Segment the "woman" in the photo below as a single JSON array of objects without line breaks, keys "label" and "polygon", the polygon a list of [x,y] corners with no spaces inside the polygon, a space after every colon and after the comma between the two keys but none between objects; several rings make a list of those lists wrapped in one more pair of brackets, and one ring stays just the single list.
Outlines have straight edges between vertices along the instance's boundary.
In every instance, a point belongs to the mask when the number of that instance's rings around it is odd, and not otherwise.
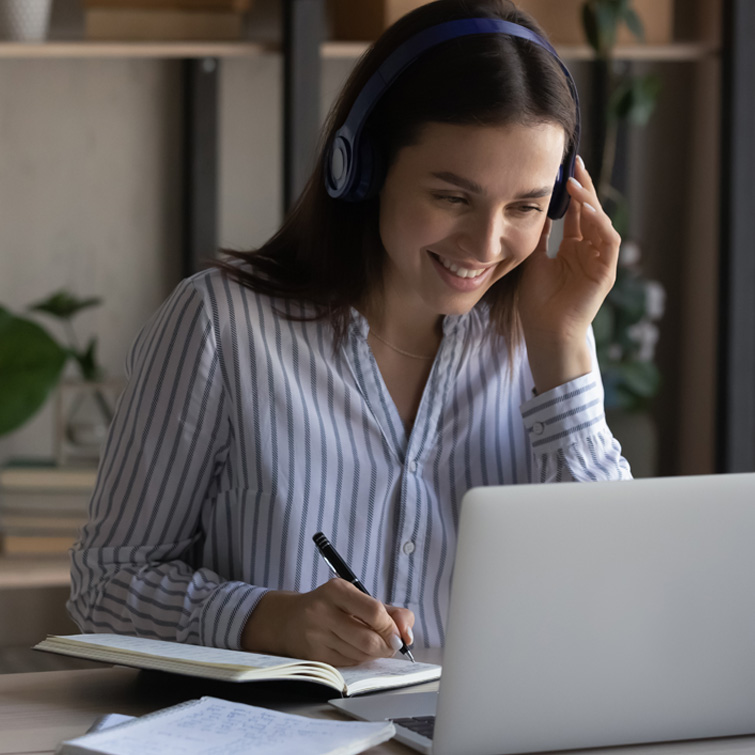
[{"label": "woman", "polygon": [[[243,253],[182,283],[139,336],[129,358],[130,379],[104,452],[89,521],[73,553],[71,613],[83,630],[116,632],[310,658],[346,665],[393,653],[403,643],[442,645],[461,496],[474,485],[627,478],[629,469],[606,425],[590,324],[614,280],[619,241],[580,159],[566,182],[576,151],[579,107],[569,78],[532,20],[506,0],[442,0],[419,8],[389,29],[357,65],[326,127],[321,161],[300,201],[277,235],[255,253]],[[310,540],[324,530],[376,599],[329,575]],[[546,254],[552,216],[559,217],[570,197],[562,243],[554,259]],[[443,41],[426,41],[443,27]],[[501,19],[517,25],[501,31]]]}]

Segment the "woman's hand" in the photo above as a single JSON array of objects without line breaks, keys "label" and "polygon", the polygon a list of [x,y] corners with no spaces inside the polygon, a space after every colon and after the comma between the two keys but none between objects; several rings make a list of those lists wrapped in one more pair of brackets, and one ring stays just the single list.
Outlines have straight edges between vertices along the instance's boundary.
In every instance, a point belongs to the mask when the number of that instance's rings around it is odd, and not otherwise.
[{"label": "woman's hand", "polygon": [[575,180],[570,179],[567,187],[572,200],[565,216],[563,239],[556,257],[548,258],[547,245],[551,222],[547,220],[537,248],[524,264],[519,297],[519,309],[531,368],[537,390],[543,392],[589,372],[592,365],[586,341],[587,330],[615,281],[619,250],[621,240],[599,203],[594,185],[582,161],[578,159],[575,168]]},{"label": "woman's hand", "polygon": [[383,657],[392,657],[403,643],[411,644],[414,615],[410,610],[386,605],[362,592],[344,579],[331,579],[313,591],[306,593],[272,591],[263,596],[247,622],[242,634],[242,648],[252,651],[327,662],[336,666],[349,666]]}]

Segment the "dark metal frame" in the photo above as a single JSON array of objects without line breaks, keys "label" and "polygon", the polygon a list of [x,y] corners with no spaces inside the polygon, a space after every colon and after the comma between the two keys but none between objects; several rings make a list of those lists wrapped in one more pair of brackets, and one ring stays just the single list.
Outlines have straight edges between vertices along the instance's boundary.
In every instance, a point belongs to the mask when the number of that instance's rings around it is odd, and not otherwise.
[{"label": "dark metal frame", "polygon": [[755,4],[750,0],[725,0],[722,79],[723,94],[721,168],[721,268],[718,385],[717,469],[721,472],[755,471],[755,139],[755,47],[751,44],[755,30]]},{"label": "dark metal frame", "polygon": [[299,196],[311,174],[320,125],[321,44],[325,35],[324,0],[284,0],[284,35],[283,50],[284,72],[284,105],[283,120],[284,142],[283,167],[283,194],[284,210],[288,210]]},{"label": "dark metal frame", "polygon": [[[187,276],[200,269],[203,263],[214,256],[218,243],[218,88],[220,60],[213,58],[183,60],[184,130],[184,153],[182,275]],[[320,126],[321,54],[320,47],[325,35],[324,0],[284,0],[283,17],[283,50],[284,72],[283,113],[284,134],[283,155],[283,207],[288,210],[301,192],[310,175]]]},{"label": "dark metal frame", "polygon": [[182,276],[187,276],[200,269],[204,261],[214,257],[218,242],[218,167],[218,83],[220,62],[215,57],[183,60],[183,84],[184,134],[182,238],[183,242],[182,265]]}]

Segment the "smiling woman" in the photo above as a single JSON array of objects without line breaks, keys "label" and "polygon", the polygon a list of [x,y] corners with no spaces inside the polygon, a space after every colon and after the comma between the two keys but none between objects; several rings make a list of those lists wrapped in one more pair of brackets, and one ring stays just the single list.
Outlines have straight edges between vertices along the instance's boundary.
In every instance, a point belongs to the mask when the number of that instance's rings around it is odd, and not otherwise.
[{"label": "smiling woman", "polygon": [[[73,555],[71,612],[83,630],[122,632],[351,664],[392,653],[402,644],[443,645],[461,497],[472,486],[618,478],[631,474],[605,422],[590,323],[614,279],[619,242],[577,151],[579,131],[577,94],[568,72],[533,20],[506,0],[438,0],[418,8],[391,27],[360,60],[326,123],[321,159],[297,206],[275,236],[259,250],[238,253],[182,283],[143,331],[130,354],[129,383],[112,426],[88,523]],[[310,540],[323,530],[377,600],[341,579],[330,579]],[[551,221],[564,216],[564,238],[554,259],[546,253]]]}]

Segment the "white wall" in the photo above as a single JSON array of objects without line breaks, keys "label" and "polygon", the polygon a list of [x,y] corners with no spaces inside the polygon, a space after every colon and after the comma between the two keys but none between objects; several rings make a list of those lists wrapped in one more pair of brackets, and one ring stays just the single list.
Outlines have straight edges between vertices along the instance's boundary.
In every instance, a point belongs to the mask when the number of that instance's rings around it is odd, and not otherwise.
[{"label": "white wall", "polygon": [[[101,295],[105,304],[76,318],[75,325],[82,339],[97,335],[102,363],[111,375],[121,376],[126,353],[139,328],[179,281],[180,164],[180,63],[176,61],[124,59],[0,60],[0,303],[17,311],[63,286],[82,296]],[[220,182],[219,215],[221,245],[247,249],[259,245],[276,229],[281,217],[281,56],[270,54],[255,58],[222,60],[220,78]],[[22,430],[0,439],[0,459],[16,456],[50,456],[53,452],[53,420],[52,401]],[[352,66],[351,61],[324,62],[323,98],[326,104]],[[48,321],[51,330],[60,334],[55,323]]]}]

